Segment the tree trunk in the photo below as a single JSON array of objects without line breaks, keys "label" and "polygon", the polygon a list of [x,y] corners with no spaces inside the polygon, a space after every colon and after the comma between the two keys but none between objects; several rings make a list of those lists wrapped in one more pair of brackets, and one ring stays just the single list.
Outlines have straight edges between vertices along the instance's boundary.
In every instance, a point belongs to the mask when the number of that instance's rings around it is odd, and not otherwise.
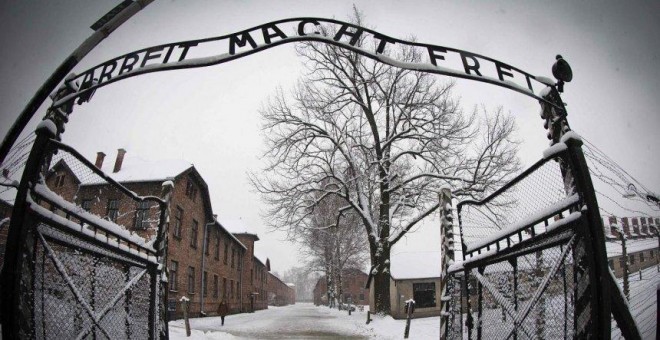
[{"label": "tree trunk", "polygon": [[382,253],[376,259],[377,272],[374,276],[372,289],[374,290],[374,299],[375,313],[384,314],[389,314],[391,306],[390,301],[390,266],[389,262],[390,254],[390,249],[383,249]]}]

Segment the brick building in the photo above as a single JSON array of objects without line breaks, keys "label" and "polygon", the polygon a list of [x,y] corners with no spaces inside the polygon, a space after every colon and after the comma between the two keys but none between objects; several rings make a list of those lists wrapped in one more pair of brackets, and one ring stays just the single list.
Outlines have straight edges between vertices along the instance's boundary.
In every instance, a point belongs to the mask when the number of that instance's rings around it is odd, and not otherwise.
[{"label": "brick building", "polygon": [[292,283],[287,284],[275,275],[271,273],[268,273],[268,304],[275,306],[282,306],[291,304],[295,304],[295,287]]},{"label": "brick building", "polygon": [[[370,289],[365,288],[368,277],[368,275],[358,269],[352,268],[343,270],[342,275],[342,298],[340,302],[347,303],[350,296],[352,304],[359,305],[369,305],[370,301]],[[327,288],[327,281],[325,276],[322,276],[317,282],[313,291],[314,305],[324,305],[328,303]]]},{"label": "brick building", "polygon": [[652,266],[656,266],[660,265],[660,243],[658,231],[660,227],[660,218],[644,217],[625,217],[607,216],[603,218],[605,231],[608,261],[609,265],[616,277],[622,277],[624,273],[623,270],[624,262],[622,244],[620,240],[622,232],[626,240],[626,249],[629,273],[636,272]]}]

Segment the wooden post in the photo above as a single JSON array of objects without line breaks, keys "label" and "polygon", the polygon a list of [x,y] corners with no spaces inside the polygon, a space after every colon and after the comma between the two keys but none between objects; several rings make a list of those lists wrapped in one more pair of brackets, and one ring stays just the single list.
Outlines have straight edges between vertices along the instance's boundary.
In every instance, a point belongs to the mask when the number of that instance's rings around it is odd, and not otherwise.
[{"label": "wooden post", "polygon": [[366,324],[368,324],[372,321],[370,317],[370,311],[367,311],[367,319]]},{"label": "wooden post", "polygon": [[186,332],[186,336],[189,337],[191,336],[191,332],[188,315],[188,311],[189,299],[184,296],[180,300],[182,304],[183,313],[185,325]]},{"label": "wooden post", "polygon": [[626,244],[626,240],[624,235],[623,232],[618,232],[621,242],[622,247],[623,271],[623,288],[624,294],[626,297],[626,299],[629,299],[629,279],[628,275],[629,273],[628,260]]},{"label": "wooden post", "polygon": [[406,340],[409,336],[411,318],[413,311],[415,303],[414,300],[410,299],[411,300],[406,301],[406,313],[407,311],[406,325],[404,333],[404,337]]}]

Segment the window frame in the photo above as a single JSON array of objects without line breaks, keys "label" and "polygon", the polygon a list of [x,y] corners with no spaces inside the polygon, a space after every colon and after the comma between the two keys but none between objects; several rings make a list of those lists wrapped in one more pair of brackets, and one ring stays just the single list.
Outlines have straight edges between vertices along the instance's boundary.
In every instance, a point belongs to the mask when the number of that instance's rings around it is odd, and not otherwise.
[{"label": "window frame", "polygon": [[[435,282],[412,282],[413,299],[415,300],[415,308],[432,308],[437,307],[436,292],[437,292]],[[427,302],[427,298],[431,298],[431,302]]]},{"label": "window frame", "polygon": [[178,271],[179,265],[178,261],[172,260],[171,261],[169,271],[170,272],[169,279],[169,290],[174,292],[178,291]]},{"label": "window frame", "polygon": [[208,272],[203,270],[202,281],[203,286],[202,293],[204,297],[207,297],[208,293]]},{"label": "window frame", "polygon": [[217,298],[219,294],[218,293],[219,289],[218,288],[218,282],[219,282],[218,278],[219,278],[217,274],[214,274],[213,277],[213,282],[214,286],[213,291],[213,297],[216,298]]},{"label": "window frame", "polygon": [[109,221],[116,223],[119,217],[119,201],[120,200],[111,198],[107,200],[106,212],[106,216]]},{"label": "window frame", "polygon": [[176,207],[174,217],[173,236],[178,239],[180,240],[182,237],[182,228],[184,211],[181,207],[177,206]]},{"label": "window frame", "polygon": [[197,241],[198,235],[199,223],[194,219],[193,218],[190,234],[190,247],[196,249],[197,249],[198,243],[198,239]]},{"label": "window frame", "polygon": [[81,202],[81,208],[86,211],[91,213],[91,209],[93,204],[93,199],[83,199]]},{"label": "window frame", "polygon": [[189,266],[188,268],[187,283],[188,287],[187,288],[187,292],[190,294],[195,294],[195,269],[193,266]]},{"label": "window frame", "polygon": [[134,222],[134,229],[144,230],[148,229],[149,225],[149,209],[150,209],[148,201],[138,201],[136,204]]}]

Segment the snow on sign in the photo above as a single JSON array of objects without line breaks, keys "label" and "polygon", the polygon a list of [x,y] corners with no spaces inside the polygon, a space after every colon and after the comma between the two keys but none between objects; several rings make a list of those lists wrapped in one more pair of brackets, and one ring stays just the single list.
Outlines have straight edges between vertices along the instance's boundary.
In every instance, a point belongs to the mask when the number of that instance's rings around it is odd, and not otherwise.
[{"label": "snow on sign", "polygon": [[102,27],[113,18],[131,4],[133,3],[133,0],[125,0],[119,4],[89,27],[95,31]]},{"label": "snow on sign", "polygon": [[[209,66],[226,62],[276,46],[297,41],[318,41],[346,48],[371,58],[393,66],[485,82],[504,87],[524,94],[539,100],[544,100],[535,94],[535,90],[540,90],[553,83],[548,78],[535,76],[510,65],[485,56],[457,49],[396,39],[366,28],[332,19],[314,18],[292,18],[272,22],[227,35],[202,39],[171,43],[146,48],[125,54],[102,63],[83,72],[72,80],[84,84],[79,91],[63,98],[55,104],[59,106],[83,93],[122,79],[145,73],[177,69]],[[405,46],[418,52],[422,57],[419,62],[402,62],[388,55],[387,51],[399,46]]]}]

